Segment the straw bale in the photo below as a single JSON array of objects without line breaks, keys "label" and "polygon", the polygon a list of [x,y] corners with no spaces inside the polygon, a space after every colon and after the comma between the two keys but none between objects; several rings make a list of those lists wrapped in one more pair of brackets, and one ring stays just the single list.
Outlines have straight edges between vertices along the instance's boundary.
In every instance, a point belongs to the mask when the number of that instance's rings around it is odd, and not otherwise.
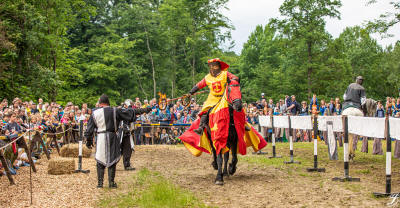
[{"label": "straw bale", "polygon": [[[77,158],[79,153],[79,144],[67,144],[63,146],[60,151],[60,155],[63,157],[73,157]],[[89,158],[91,155],[91,149],[89,149],[84,145],[82,145],[82,157],[85,158]]]},{"label": "straw bale", "polygon": [[68,158],[56,157],[58,158],[53,158],[49,160],[48,165],[48,174],[55,175],[71,174],[75,169],[75,162],[73,158]]}]

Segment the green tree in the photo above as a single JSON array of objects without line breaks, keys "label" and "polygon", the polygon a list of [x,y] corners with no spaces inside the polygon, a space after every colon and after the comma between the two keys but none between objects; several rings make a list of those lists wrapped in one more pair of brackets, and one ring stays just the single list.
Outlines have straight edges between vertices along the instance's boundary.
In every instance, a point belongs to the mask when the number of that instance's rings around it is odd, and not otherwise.
[{"label": "green tree", "polygon": [[[277,24],[281,31],[289,39],[289,44],[293,44],[301,50],[300,58],[301,56],[303,60],[299,60],[298,67],[295,72],[304,71],[307,79],[307,84],[308,96],[310,97],[313,90],[313,80],[317,78],[315,76],[321,68],[315,57],[321,52],[325,43],[330,37],[326,32],[325,28],[326,22],[325,20],[327,17],[332,18],[341,18],[338,9],[341,5],[340,0],[285,0],[279,10],[284,19],[282,20],[276,20]],[[302,55],[301,54],[306,54],[306,56]]]}]

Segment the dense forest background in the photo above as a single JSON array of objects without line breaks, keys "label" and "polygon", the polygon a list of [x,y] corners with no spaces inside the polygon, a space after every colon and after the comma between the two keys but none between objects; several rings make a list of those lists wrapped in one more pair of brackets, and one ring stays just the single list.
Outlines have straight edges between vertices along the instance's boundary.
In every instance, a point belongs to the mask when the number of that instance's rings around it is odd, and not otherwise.
[{"label": "dense forest background", "polygon": [[[353,27],[346,28],[338,38],[334,38],[326,31],[325,22],[327,18],[340,18],[341,0],[286,0],[280,7],[281,19],[271,19],[263,25],[259,25],[250,35],[239,55],[220,46],[231,44],[230,30],[234,29],[229,20],[220,13],[226,7],[227,0],[27,0],[3,0],[0,4],[0,98],[45,99],[64,103],[70,101],[79,104],[85,102],[94,104],[102,93],[108,94],[114,104],[129,98],[137,97],[151,99],[159,92],[166,93],[170,98],[187,93],[195,83],[208,73],[206,62],[209,58],[219,57],[231,65],[229,70],[240,77],[244,99],[248,102],[258,99],[261,92],[265,93],[268,98],[278,99],[286,95],[296,94],[299,101],[308,99],[312,92],[323,98],[341,97],[348,84],[358,75],[364,76],[367,96],[376,99],[384,100],[386,96],[396,96],[400,87],[400,42],[387,47],[381,47],[370,35],[376,33],[387,35],[388,28],[400,22],[400,2],[393,2],[393,13],[382,14],[381,18]],[[371,0],[365,2],[373,6],[375,1]]]}]

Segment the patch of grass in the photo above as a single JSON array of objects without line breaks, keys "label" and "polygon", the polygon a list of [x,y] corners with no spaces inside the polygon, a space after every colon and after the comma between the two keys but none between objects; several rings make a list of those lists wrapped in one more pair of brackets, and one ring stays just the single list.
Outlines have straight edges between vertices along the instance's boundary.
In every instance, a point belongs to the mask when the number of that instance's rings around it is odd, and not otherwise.
[{"label": "patch of grass", "polygon": [[305,173],[299,173],[299,176],[308,177],[309,175]]},{"label": "patch of grass", "polygon": [[360,169],[362,170],[357,170],[354,172],[361,174],[369,174],[372,172],[368,169]]},{"label": "patch of grass", "polygon": [[148,189],[143,192],[137,202],[141,207],[199,207],[205,207],[205,205],[200,203],[194,196],[194,195],[166,181],[160,181],[151,185]]},{"label": "patch of grass", "polygon": [[345,187],[348,191],[349,190],[353,192],[360,192],[362,188],[362,186],[361,185],[356,183],[347,182],[345,183]]},{"label": "patch of grass", "polygon": [[175,185],[163,177],[157,172],[152,172],[147,169],[143,169],[139,171],[135,177],[134,184],[130,185],[133,188],[128,193],[105,197],[99,201],[98,206],[101,207],[155,207],[170,208],[197,207],[201,208],[203,207],[208,207],[198,199],[190,192]]},{"label": "patch of grass", "polygon": [[319,187],[322,189],[324,185],[324,182],[322,181],[319,182]]}]

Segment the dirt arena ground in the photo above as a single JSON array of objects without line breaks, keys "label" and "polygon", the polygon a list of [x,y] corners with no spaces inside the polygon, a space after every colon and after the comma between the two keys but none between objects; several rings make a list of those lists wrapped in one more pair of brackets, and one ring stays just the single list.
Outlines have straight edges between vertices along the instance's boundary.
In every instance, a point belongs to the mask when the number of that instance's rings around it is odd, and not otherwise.
[{"label": "dirt arena ground", "polygon": [[[256,155],[250,154],[240,157],[236,174],[225,179],[225,186],[214,186],[215,172],[211,166],[211,156],[204,154],[199,157],[194,157],[182,146],[138,146],[131,160],[137,169],[146,168],[152,171],[156,171],[175,184],[194,193],[194,195],[206,204],[215,207],[357,207],[386,207],[391,200],[387,198],[381,199],[374,198],[371,193],[375,191],[384,191],[385,184],[384,167],[384,156],[364,156],[359,151],[355,162],[350,162],[350,176],[361,178],[361,182],[333,182],[330,178],[343,175],[343,161],[328,161],[326,153],[320,157],[320,165],[327,168],[327,173],[309,173],[305,171],[305,167],[312,167],[312,143],[295,144],[295,150],[296,157],[302,164],[283,165],[283,161],[288,160],[288,144],[279,144],[277,151],[285,157],[281,159],[266,159],[267,155]],[[97,189],[95,162],[93,158],[84,159],[83,168],[92,171],[88,174],[76,174],[56,176],[47,174],[47,159],[41,159],[37,166],[38,172],[32,174],[33,184],[33,207],[96,207],[97,203],[102,197],[116,195],[126,192],[132,188],[128,179],[138,171],[124,172],[121,161],[118,165],[116,179],[119,186],[118,190]],[[6,177],[0,177],[0,207],[30,207],[29,168],[22,168],[14,178],[18,185],[10,186]],[[399,160],[393,158],[393,191],[400,190]],[[325,150],[324,145],[320,145],[318,149]],[[109,185],[106,178],[105,186]],[[267,146],[268,152],[271,147]]]}]

